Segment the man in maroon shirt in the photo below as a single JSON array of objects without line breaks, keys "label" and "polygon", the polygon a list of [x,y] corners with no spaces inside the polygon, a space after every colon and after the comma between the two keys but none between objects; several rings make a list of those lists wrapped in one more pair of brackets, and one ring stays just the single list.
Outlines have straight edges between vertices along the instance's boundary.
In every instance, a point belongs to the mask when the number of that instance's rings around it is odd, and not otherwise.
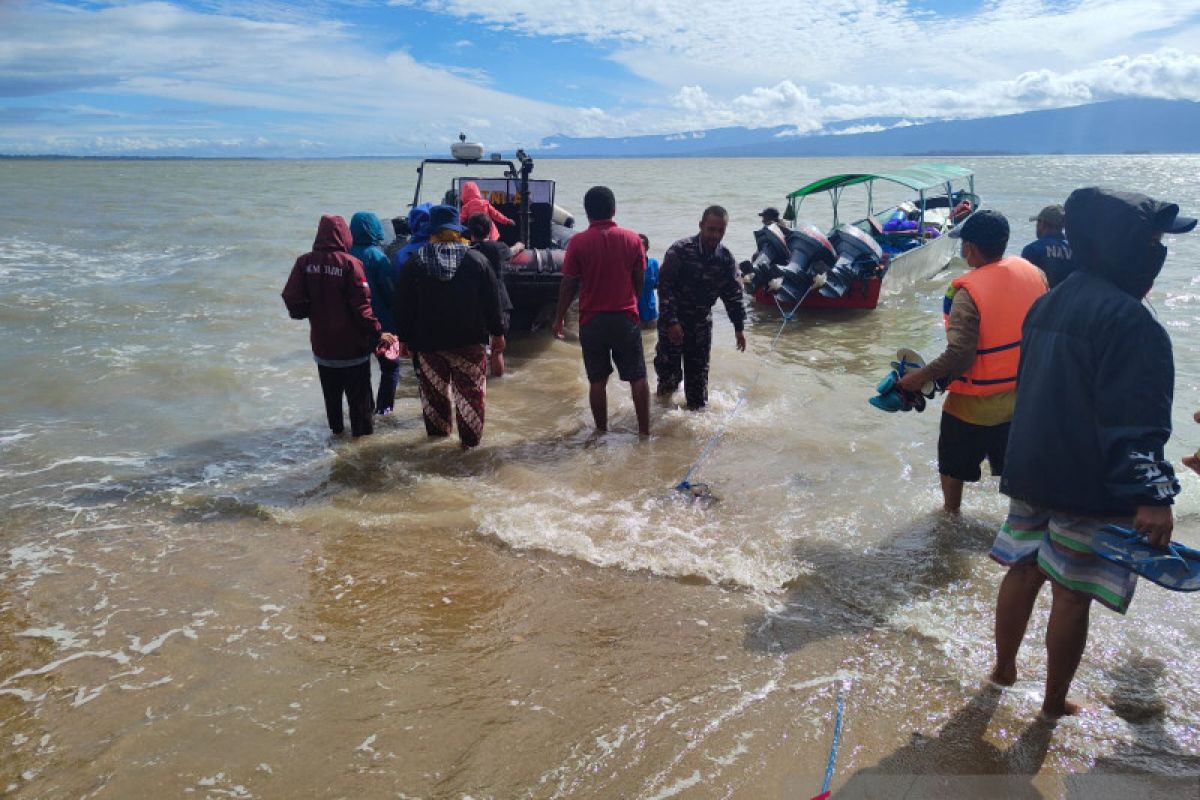
[{"label": "man in maroon shirt", "polygon": [[640,435],[649,436],[649,392],[638,311],[638,300],[643,284],[647,257],[636,232],[617,226],[614,221],[616,202],[612,190],[601,185],[588,190],[583,200],[590,227],[569,239],[562,270],[563,275],[553,329],[555,337],[564,339],[564,319],[577,291],[579,295],[579,337],[589,384],[589,400],[597,431],[607,431],[607,382],[615,364],[620,379],[629,382]]}]

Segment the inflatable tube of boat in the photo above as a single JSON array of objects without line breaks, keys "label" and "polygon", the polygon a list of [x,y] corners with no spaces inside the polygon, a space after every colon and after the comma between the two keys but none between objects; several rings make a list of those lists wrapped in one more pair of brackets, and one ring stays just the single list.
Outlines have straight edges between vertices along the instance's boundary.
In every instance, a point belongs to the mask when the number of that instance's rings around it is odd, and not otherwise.
[{"label": "inflatable tube of boat", "polygon": [[510,271],[521,273],[554,273],[561,272],[565,251],[560,249],[536,248],[529,248],[516,255],[509,261],[507,266]]}]

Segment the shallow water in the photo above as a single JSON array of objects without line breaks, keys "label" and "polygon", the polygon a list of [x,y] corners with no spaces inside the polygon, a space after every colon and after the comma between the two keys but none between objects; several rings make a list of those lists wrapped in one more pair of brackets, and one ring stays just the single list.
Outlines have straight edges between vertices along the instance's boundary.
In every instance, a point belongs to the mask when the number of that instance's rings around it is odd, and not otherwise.
[{"label": "shallow water", "polygon": [[[980,689],[991,655],[991,611],[1000,572],[985,555],[1005,508],[993,478],[969,489],[961,520],[937,517],[936,414],[881,415],[864,402],[897,346],[937,353],[945,276],[886,295],[875,312],[801,313],[763,359],[781,324],[777,311],[754,310],[742,355],[719,308],[708,412],[694,415],[655,400],[650,441],[638,442],[627,390],[611,386],[612,434],[592,435],[577,341],[555,342],[544,332],[512,340],[506,377],[490,383],[484,445],[470,454],[425,437],[407,368],[395,414],[359,443],[328,437],[304,325],[289,320],[277,296],[294,257],[308,248],[320,213],[401,212],[412,195],[413,163],[369,162],[0,162],[0,188],[11,202],[0,227],[0,504],[0,788],[21,797],[111,796],[704,797],[810,797],[820,790],[841,690],[846,720],[832,786],[844,796],[961,796],[1002,789],[1005,796],[1090,797],[1127,775],[1173,794],[1200,789],[1200,629],[1192,598],[1143,585],[1126,620],[1098,609],[1077,687],[1090,712],[1048,731],[1031,724],[1039,703],[1047,597],[1039,606],[1023,656],[1023,681],[1001,696]],[[619,221],[648,234],[653,256],[694,229],[701,207],[719,201],[731,210],[731,249],[747,258],[757,211],[817,176],[878,165],[879,161],[796,160],[539,161],[536,175],[559,181],[559,203],[577,209],[586,187],[603,181],[617,192]],[[981,195],[1013,220],[1015,250],[1033,235],[1027,216],[1086,183],[1136,188],[1200,211],[1200,158],[969,158]],[[1200,239],[1178,236],[1151,302],[1174,339],[1177,370],[1175,460],[1200,441],[1189,415],[1200,403],[1200,333],[1195,326]],[[726,434],[696,472],[715,499],[690,502],[672,491],[711,438]],[[1185,476],[1177,539],[1197,546],[1197,479]]]}]

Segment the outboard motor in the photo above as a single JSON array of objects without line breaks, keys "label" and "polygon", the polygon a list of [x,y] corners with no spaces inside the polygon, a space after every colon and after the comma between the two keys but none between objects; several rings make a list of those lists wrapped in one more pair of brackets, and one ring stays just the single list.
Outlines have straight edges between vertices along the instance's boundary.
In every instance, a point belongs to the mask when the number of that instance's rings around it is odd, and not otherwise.
[{"label": "outboard motor", "polygon": [[744,262],[741,268],[743,273],[749,275],[749,283],[753,289],[767,289],[771,280],[782,277],[782,273],[777,266],[788,262],[791,256],[786,243],[786,233],[779,225],[773,224],[755,231],[756,252],[752,261]]},{"label": "outboard motor", "polygon": [[800,222],[795,229],[786,232],[786,252],[782,252],[778,246],[778,234],[774,232],[760,231],[755,234],[760,244],[760,251],[754,262],[755,272],[754,286],[774,290],[782,300],[793,304],[799,302],[811,288],[814,278],[836,262],[837,256],[830,242],[816,226]]},{"label": "outboard motor", "polygon": [[842,297],[856,278],[868,278],[875,274],[883,260],[883,252],[878,243],[870,236],[855,226],[844,224],[837,227],[830,236],[830,241],[837,254],[837,261],[827,274],[825,285],[820,288],[821,295],[832,298]]},{"label": "outboard motor", "polygon": [[825,272],[827,268],[836,262],[837,256],[830,242],[818,228],[810,224],[801,223],[787,235],[787,242],[790,258],[787,264],[780,267],[783,282],[778,292],[779,297],[787,302],[798,303],[810,289],[816,276]]}]

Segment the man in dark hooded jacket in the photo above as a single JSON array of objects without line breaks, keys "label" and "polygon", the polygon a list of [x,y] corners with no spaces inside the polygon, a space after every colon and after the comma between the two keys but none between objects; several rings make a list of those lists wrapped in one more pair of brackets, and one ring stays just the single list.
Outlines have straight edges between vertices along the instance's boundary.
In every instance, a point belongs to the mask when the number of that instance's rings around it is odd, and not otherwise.
[{"label": "man in dark hooded jacket", "polygon": [[336,435],[343,431],[342,395],[348,399],[352,436],[367,435],[373,433],[373,409],[370,380],[370,354],[381,340],[386,345],[396,342],[392,334],[383,332],[371,308],[370,291],[360,262],[348,253],[353,239],[345,221],[341,216],[323,215],[320,220],[312,251],[297,259],[282,293],[290,317],[310,320],[310,340],[323,391],[329,427]]},{"label": "man in dark hooded jacket", "polygon": [[1171,504],[1180,487],[1162,450],[1170,435],[1174,371],[1171,344],[1166,332],[1142,302],[1164,264],[1167,251],[1161,235],[1190,231],[1197,221],[1179,216],[1179,207],[1137,194],[1086,188],[1073,191],[1066,204],[1066,230],[1074,252],[1075,270],[1053,291],[1036,300],[1024,321],[1017,393],[1000,490],[1011,498],[1009,515],[992,548],[991,557],[1009,568],[999,590],[996,615],[996,661],[991,680],[1006,686],[1016,681],[1016,656],[1041,585],[1049,577],[1054,594],[1046,636],[1048,659],[1043,714],[1052,718],[1079,711],[1066,695],[1086,645],[1092,599],[1124,614],[1136,585],[1136,575],[1095,555],[1093,538],[1106,523],[1135,528],[1154,546],[1169,543],[1173,526]]}]

